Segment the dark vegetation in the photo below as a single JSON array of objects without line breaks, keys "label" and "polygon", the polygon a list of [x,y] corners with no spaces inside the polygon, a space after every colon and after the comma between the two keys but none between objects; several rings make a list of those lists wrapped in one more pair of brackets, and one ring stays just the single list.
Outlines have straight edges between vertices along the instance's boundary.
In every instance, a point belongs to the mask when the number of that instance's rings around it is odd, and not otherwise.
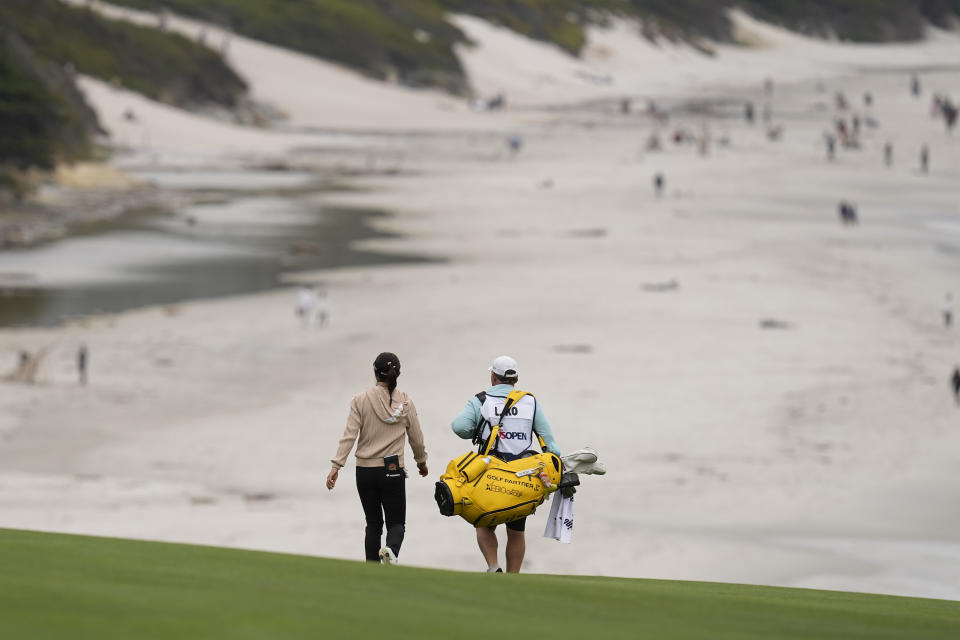
[{"label": "dark vegetation", "polygon": [[51,168],[57,151],[61,150],[69,157],[84,155],[86,148],[86,129],[60,93],[51,84],[38,62],[23,45],[7,34],[0,49],[0,165],[22,170],[31,167]]},{"label": "dark vegetation", "polygon": [[118,4],[154,11],[163,9],[208,21],[247,36],[337,62],[381,79],[394,77],[403,84],[438,86],[454,92],[463,92],[466,88],[463,71],[453,52],[453,44],[465,41],[465,36],[447,21],[439,2],[424,0],[201,0],[119,0]]},{"label": "dark vegetation", "polygon": [[70,161],[87,157],[91,152],[90,136],[99,130],[95,113],[90,109],[77,89],[72,78],[61,67],[40,58],[15,34],[0,28],[0,197],[5,192],[19,195],[27,188],[22,173],[30,168],[51,169],[58,160]]},{"label": "dark vegetation", "polygon": [[160,101],[188,108],[211,104],[234,107],[246,89],[244,82],[230,69],[219,55],[210,49],[180,36],[155,29],[106,19],[90,10],[68,6],[57,0],[3,0],[0,4],[0,23],[15,33],[42,58],[61,65],[71,65],[79,72],[112,82]]},{"label": "dark vegetation", "polygon": [[532,38],[553,43],[573,54],[578,54],[586,42],[584,25],[602,23],[611,15],[626,15],[632,13],[629,0],[591,0],[586,2],[579,0],[437,0],[448,11],[478,16]]},{"label": "dark vegetation", "polygon": [[1,0],[0,5],[0,191],[20,191],[23,171],[29,168],[51,168],[58,162],[88,158],[92,151],[91,137],[99,131],[96,117],[75,85],[75,73],[85,73],[138,92],[157,100],[188,108],[209,106],[234,107],[247,90],[243,81],[212,50],[179,36],[152,29],[104,19],[90,10],[68,6],[56,0]]},{"label": "dark vegetation", "polygon": [[838,38],[855,41],[878,42],[896,40],[915,40],[922,37],[925,24],[930,23],[942,27],[949,27],[960,11],[960,0],[749,0],[739,3],[758,17],[781,24],[795,30],[812,35]]}]

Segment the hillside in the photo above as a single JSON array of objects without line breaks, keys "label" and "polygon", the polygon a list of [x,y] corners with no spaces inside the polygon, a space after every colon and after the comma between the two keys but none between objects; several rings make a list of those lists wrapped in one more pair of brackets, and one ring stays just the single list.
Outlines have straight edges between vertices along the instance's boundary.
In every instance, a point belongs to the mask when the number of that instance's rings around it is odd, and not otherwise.
[{"label": "hillside", "polygon": [[844,40],[868,42],[882,42],[900,40],[916,40],[923,37],[926,23],[948,29],[960,11],[960,0],[749,0],[741,4],[758,17],[806,34],[822,37],[834,37]]},{"label": "hillside", "polygon": [[88,157],[91,151],[90,136],[99,130],[96,117],[76,88],[71,77],[59,66],[40,59],[14,34],[0,30],[0,141],[0,191],[22,192],[26,187],[20,176],[22,171],[32,168],[51,169],[57,161],[70,161]]},{"label": "hillside", "polygon": [[154,99],[188,109],[235,109],[245,95],[246,85],[215,51],[176,35],[105,19],[89,10],[67,6],[57,0],[4,0],[0,5],[0,140],[0,190],[21,190],[25,187],[19,173],[28,168],[51,168],[59,161],[73,161],[91,156],[91,137],[99,131],[96,117],[75,85],[75,73],[87,74],[139,92]]},{"label": "hillside", "polygon": [[5,0],[0,5],[0,23],[20,38],[42,58],[62,66],[70,66],[78,72],[113,82],[159,101],[190,109],[214,105],[230,108],[236,106],[246,90],[244,81],[233,72],[220,56],[209,48],[178,35],[155,29],[107,19],[92,11],[67,5],[57,0]]},{"label": "hillside", "polygon": [[116,4],[154,11],[167,10],[211,22],[247,36],[341,63],[378,79],[392,78],[408,86],[438,86],[454,93],[469,92],[469,83],[454,52],[455,45],[468,42],[466,36],[448,21],[448,13],[470,13],[532,38],[549,42],[577,55],[586,42],[586,27],[620,16],[646,19],[651,30],[673,37],[730,40],[733,34],[725,10],[737,5],[760,17],[809,34],[861,41],[913,40],[922,37],[925,23],[948,26],[952,15],[960,12],[960,0],[554,0],[359,0],[309,0],[293,3],[282,0],[116,0]]},{"label": "hillside", "polygon": [[946,640],[960,635],[960,602],[723,584],[540,575],[518,575],[450,572],[258,552],[0,529],[0,636],[8,638],[141,638],[281,638],[334,637],[357,638],[488,638],[491,632],[482,612],[496,610],[496,627],[517,635],[576,637],[740,640],[777,638]]}]

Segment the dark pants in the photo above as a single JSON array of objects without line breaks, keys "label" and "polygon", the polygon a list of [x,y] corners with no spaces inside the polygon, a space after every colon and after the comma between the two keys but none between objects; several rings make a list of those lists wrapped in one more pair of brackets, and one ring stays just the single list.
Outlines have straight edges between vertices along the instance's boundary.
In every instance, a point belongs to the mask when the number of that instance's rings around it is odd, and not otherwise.
[{"label": "dark pants", "polygon": [[380,562],[379,553],[384,522],[387,528],[386,544],[398,558],[405,531],[405,512],[406,508],[405,489],[405,474],[395,478],[386,478],[385,467],[357,468],[357,488],[366,518],[365,541],[365,553],[367,561]]}]

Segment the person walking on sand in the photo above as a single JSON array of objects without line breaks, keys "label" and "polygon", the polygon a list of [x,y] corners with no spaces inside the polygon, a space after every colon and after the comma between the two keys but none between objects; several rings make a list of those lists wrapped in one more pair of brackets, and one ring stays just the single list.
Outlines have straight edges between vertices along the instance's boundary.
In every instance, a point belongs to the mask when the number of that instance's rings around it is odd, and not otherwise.
[{"label": "person walking on sand", "polygon": [[951,328],[954,314],[953,309],[954,306],[952,292],[948,292],[945,294],[942,312],[943,323],[945,328]]},{"label": "person walking on sand", "polygon": [[653,181],[655,194],[658,198],[662,196],[663,190],[665,185],[665,181],[664,177],[662,173],[655,173]]},{"label": "person walking on sand", "polygon": [[[464,439],[472,439],[480,452],[484,451],[492,430],[491,425],[500,422],[502,409],[508,396],[519,380],[517,362],[509,356],[500,356],[495,359],[489,369],[491,386],[487,391],[476,394],[453,420],[451,426],[455,434]],[[511,461],[523,456],[532,449],[536,434],[542,438],[546,449],[557,456],[561,455],[549,423],[538,401],[531,395],[526,395],[514,404],[503,418],[498,440],[490,453],[505,461]],[[525,554],[525,518],[505,524],[507,531],[506,556],[506,572],[519,573]],[[494,527],[476,529],[477,543],[488,567],[486,572],[502,572],[498,559],[498,539]]]},{"label": "person walking on sand", "polygon": [[318,302],[317,294],[313,288],[306,286],[302,286],[298,292],[298,298],[295,313],[300,319],[303,327],[308,327],[313,323]]},{"label": "person walking on sand", "polygon": [[523,141],[522,137],[518,134],[513,134],[508,137],[507,142],[508,147],[511,159],[519,153],[523,146]]},{"label": "person walking on sand", "polygon": [[831,133],[826,133],[825,138],[827,157],[828,161],[833,161],[835,157],[836,140],[835,136]]},{"label": "person walking on sand", "polygon": [[87,345],[85,343],[81,343],[78,349],[77,356],[77,367],[79,380],[79,384],[84,387],[87,383],[88,351]]},{"label": "person walking on sand", "polygon": [[921,149],[920,156],[921,171],[924,173],[927,173],[929,168],[929,149],[927,145],[923,145]]},{"label": "person walking on sand", "polygon": [[[396,564],[405,533],[406,500],[405,487],[404,446],[408,438],[421,477],[428,476],[427,453],[417,412],[412,400],[407,394],[397,389],[397,379],[400,374],[400,361],[394,353],[385,352],[378,355],[373,364],[376,386],[357,395],[352,399],[345,429],[326,481],[327,490],[333,489],[352,449],[356,442],[356,484],[366,520],[364,545],[366,561]],[[381,546],[384,522],[387,530],[385,546]]]},{"label": "person walking on sand", "polygon": [[324,327],[328,323],[330,312],[329,300],[326,291],[321,290],[315,292],[315,319],[317,326]]},{"label": "person walking on sand", "polygon": [[889,167],[892,166],[893,158],[893,146],[891,141],[887,141],[884,146],[884,160],[885,166]]}]

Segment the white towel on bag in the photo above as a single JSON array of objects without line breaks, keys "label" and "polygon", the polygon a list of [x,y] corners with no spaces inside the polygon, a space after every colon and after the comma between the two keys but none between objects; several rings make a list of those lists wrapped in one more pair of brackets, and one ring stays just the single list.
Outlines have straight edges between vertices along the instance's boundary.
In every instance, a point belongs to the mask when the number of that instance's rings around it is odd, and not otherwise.
[{"label": "white towel on bag", "polygon": [[572,542],[572,538],[574,519],[574,497],[564,498],[559,490],[554,495],[551,506],[544,533],[544,537],[551,538],[559,541],[564,544],[568,544]]}]

